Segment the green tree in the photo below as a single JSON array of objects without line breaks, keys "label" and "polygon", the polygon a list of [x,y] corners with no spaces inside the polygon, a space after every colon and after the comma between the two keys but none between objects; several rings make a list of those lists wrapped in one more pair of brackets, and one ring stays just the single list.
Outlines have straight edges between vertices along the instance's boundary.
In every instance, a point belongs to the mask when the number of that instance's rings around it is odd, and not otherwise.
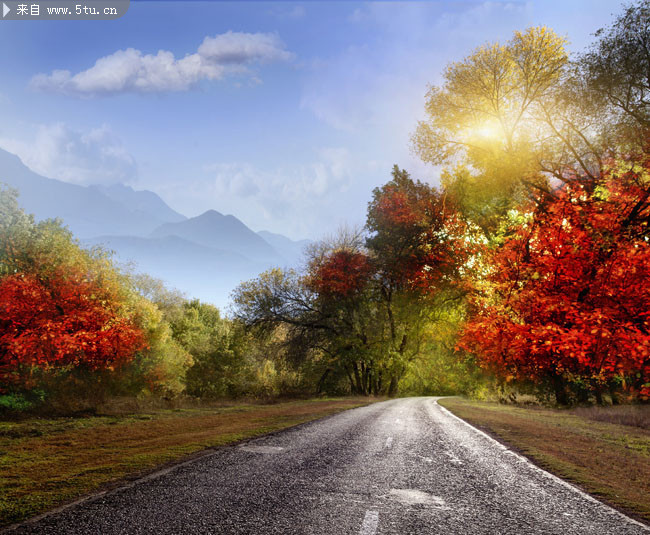
[{"label": "green tree", "polygon": [[391,381],[388,392],[395,395],[399,383],[413,363],[424,355],[426,338],[440,311],[461,300],[465,292],[458,284],[462,267],[466,262],[469,254],[466,223],[459,218],[453,203],[437,190],[411,178],[407,172],[394,166],[391,180],[380,188],[375,189],[368,208],[367,227],[369,234],[366,244],[376,272],[372,282],[376,289],[379,304],[385,316],[384,350],[388,357]]},{"label": "green tree", "polygon": [[599,134],[611,144],[635,151],[647,148],[647,133],[650,126],[650,2],[643,0],[626,7],[610,27],[599,29],[595,34],[598,39],[587,52],[580,55],[576,63],[576,78],[583,80],[584,86],[583,96],[593,101],[596,108],[600,110]]},{"label": "green tree", "polygon": [[378,308],[371,298],[365,280],[348,284],[348,275],[354,274],[357,259],[366,257],[358,250],[350,249],[345,239],[321,244],[312,250],[308,274],[301,276],[292,271],[273,270],[263,273],[256,279],[241,284],[234,293],[234,301],[237,307],[236,317],[249,327],[255,329],[257,336],[269,335],[282,328],[288,354],[297,356],[299,360],[311,359],[312,372],[319,374],[317,390],[322,388],[329,376],[343,375],[348,378],[351,392],[363,395],[384,390],[378,365],[376,347],[384,322],[376,316]]},{"label": "green tree", "polygon": [[234,323],[221,317],[219,310],[212,305],[195,300],[184,303],[182,315],[172,323],[173,337],[193,357],[193,365],[188,369],[186,377],[187,393],[194,396],[208,398],[231,397],[242,393],[242,374],[245,367],[244,353],[245,345],[245,335]]},{"label": "green tree", "polygon": [[416,358],[424,352],[424,338],[435,308],[459,300],[464,292],[454,286],[466,257],[464,225],[441,194],[425,184],[412,180],[406,172],[394,167],[392,180],[374,191],[368,210],[367,232],[343,230],[337,236],[322,241],[308,251],[306,274],[275,269],[241,285],[234,294],[238,318],[248,327],[271,331],[283,325],[288,344],[310,348],[298,354],[310,362],[312,371],[319,371],[318,390],[332,377],[347,377],[351,393],[397,395],[400,381]]}]

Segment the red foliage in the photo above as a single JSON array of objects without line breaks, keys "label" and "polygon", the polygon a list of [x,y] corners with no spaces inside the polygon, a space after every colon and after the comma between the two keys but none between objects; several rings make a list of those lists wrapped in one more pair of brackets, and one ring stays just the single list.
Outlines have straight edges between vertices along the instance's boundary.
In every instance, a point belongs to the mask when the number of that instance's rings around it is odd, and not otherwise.
[{"label": "red foliage", "polygon": [[378,200],[376,210],[379,218],[383,220],[385,224],[397,227],[417,226],[421,221],[421,214],[419,213],[418,206],[414,206],[413,199],[410,199],[406,192],[395,186],[385,186],[384,190]]},{"label": "red foliage", "polygon": [[365,286],[368,281],[371,271],[371,267],[367,256],[361,253],[344,250],[340,250],[332,253],[320,264],[314,267],[310,281],[310,285],[315,292],[323,296],[336,297],[348,297],[359,293]]},{"label": "red foliage", "polygon": [[375,233],[368,241],[369,248],[373,251],[381,273],[390,287],[426,293],[436,292],[443,280],[458,279],[456,271],[467,259],[471,253],[464,238],[466,229],[464,223],[447,203],[445,197],[426,184],[412,181],[405,172],[394,169],[394,180],[374,192],[374,198],[370,205],[368,215],[368,227]]},{"label": "red foliage", "polygon": [[138,350],[145,346],[144,334],[129,319],[118,315],[118,306],[96,282],[86,280],[82,275],[63,275],[57,272],[45,282],[32,275],[11,275],[0,280],[0,376],[8,380],[13,372],[22,367],[38,366],[43,368],[62,365],[84,365],[92,369],[103,368],[126,361]]},{"label": "red foliage", "polygon": [[636,172],[627,172],[619,176],[607,175],[598,186],[576,182],[558,192],[555,200],[541,204],[535,211],[532,221],[518,229],[491,257],[487,292],[473,302],[473,314],[464,331],[458,346],[476,354],[483,366],[494,369],[503,376],[537,380],[561,376],[567,379],[585,378],[594,388],[615,376],[638,377],[641,385],[650,381],[650,244],[648,240],[648,221],[650,214],[647,185]]}]

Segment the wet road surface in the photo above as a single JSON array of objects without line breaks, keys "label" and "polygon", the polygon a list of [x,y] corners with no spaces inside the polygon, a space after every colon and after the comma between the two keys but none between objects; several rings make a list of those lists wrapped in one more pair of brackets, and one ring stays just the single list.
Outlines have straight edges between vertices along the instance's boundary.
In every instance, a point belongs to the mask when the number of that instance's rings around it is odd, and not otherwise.
[{"label": "wet road surface", "polygon": [[11,533],[66,534],[295,534],[334,535],[516,534],[609,535],[650,533],[650,529],[587,496],[536,467],[440,407],[433,398],[410,398],[387,401],[356,409],[232,447],[219,448],[211,454],[21,526]]}]

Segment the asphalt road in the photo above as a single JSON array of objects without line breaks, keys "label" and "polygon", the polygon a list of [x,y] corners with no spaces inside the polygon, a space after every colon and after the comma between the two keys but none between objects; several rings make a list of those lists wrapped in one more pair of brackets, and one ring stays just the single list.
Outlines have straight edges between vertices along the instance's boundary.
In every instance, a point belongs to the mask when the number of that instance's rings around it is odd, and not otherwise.
[{"label": "asphalt road", "polygon": [[222,448],[207,456],[19,527],[14,533],[65,534],[307,534],[337,535],[412,534],[588,534],[607,535],[650,533],[650,529],[601,504],[536,467],[446,411],[431,398],[407,398],[379,403],[359,408],[237,446]]}]

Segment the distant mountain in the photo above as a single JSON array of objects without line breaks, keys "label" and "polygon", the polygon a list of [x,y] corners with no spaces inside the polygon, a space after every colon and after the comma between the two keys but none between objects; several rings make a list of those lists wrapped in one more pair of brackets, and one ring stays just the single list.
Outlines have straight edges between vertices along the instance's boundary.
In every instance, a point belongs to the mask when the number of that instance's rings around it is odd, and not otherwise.
[{"label": "distant mountain", "polygon": [[111,186],[95,185],[90,187],[98,190],[103,194],[113,200],[119,202],[128,208],[133,211],[146,213],[163,222],[179,222],[188,219],[172,209],[155,193],[147,190],[135,191],[129,186],[121,184],[109,185]]},{"label": "distant mountain", "polygon": [[257,234],[263,238],[268,243],[286,260],[288,266],[297,267],[303,260],[305,248],[312,243],[310,240],[306,240],[294,241],[281,234],[272,233],[268,231],[259,231]]},{"label": "distant mountain", "polygon": [[148,238],[124,236],[102,236],[82,241],[85,246],[98,245],[115,252],[118,260],[124,264],[133,263],[135,272],[143,272],[163,280],[171,287],[177,288],[191,297],[197,297],[204,301],[211,302],[222,308],[227,305],[230,293],[240,282],[254,277],[269,267],[265,264],[254,262],[239,254],[203,246],[176,236],[167,236],[159,238]]},{"label": "distant mountain", "polygon": [[160,226],[151,233],[149,237],[158,238],[169,236],[176,236],[204,246],[222,250],[232,251],[258,262],[271,263],[282,265],[285,261],[272,246],[233,215],[224,215],[214,210],[209,210],[199,216],[176,223],[167,223]]},{"label": "distant mountain", "polygon": [[302,249],[309,241],[295,242],[281,235],[263,231],[257,234],[235,217],[211,210],[197,217],[189,219],[173,210],[155,193],[148,191],[135,191],[130,187],[122,185],[104,186],[82,186],[44,177],[28,169],[18,157],[0,149],[0,183],[6,183],[19,191],[19,203],[26,212],[33,214],[37,220],[59,217],[85,246],[100,245],[115,252],[117,260],[123,263],[133,263],[136,271],[147,273],[192,296],[225,308],[231,292],[240,282],[254,277],[273,266],[295,266],[299,263]]},{"label": "distant mountain", "polygon": [[[193,236],[193,240],[173,234],[158,237],[102,236],[82,241],[86,246],[98,245],[115,252],[118,260],[125,264],[132,263],[135,272],[144,272],[163,280],[170,286],[185,292],[189,296],[211,302],[223,309],[227,307],[230,293],[242,281],[254,278],[264,271],[274,266],[295,267],[300,263],[303,248],[310,240],[294,241],[281,235],[263,231],[257,235],[233,216],[223,216],[216,212],[208,213],[185,222],[194,224],[188,228],[184,225],[165,225],[168,232],[172,229]],[[211,244],[220,243],[232,246],[232,241],[238,238],[238,250],[256,248],[251,254],[255,255],[256,261],[230,249],[221,249],[195,242],[202,237]],[[257,252],[257,247],[265,250],[262,256]],[[222,235],[233,228],[236,233]],[[274,243],[262,241],[262,237]]]},{"label": "distant mountain", "polygon": [[[0,183],[6,183],[19,191],[19,202],[26,212],[34,214],[36,219],[60,218],[78,238],[86,238],[99,235],[111,234],[146,235],[166,221],[160,217],[164,211],[157,207],[154,213],[132,207],[116,199],[106,195],[98,188],[81,186],[41,176],[27,168],[17,156],[0,149]],[[169,209],[175,217],[179,215]],[[143,207],[148,204],[143,201]]]}]

